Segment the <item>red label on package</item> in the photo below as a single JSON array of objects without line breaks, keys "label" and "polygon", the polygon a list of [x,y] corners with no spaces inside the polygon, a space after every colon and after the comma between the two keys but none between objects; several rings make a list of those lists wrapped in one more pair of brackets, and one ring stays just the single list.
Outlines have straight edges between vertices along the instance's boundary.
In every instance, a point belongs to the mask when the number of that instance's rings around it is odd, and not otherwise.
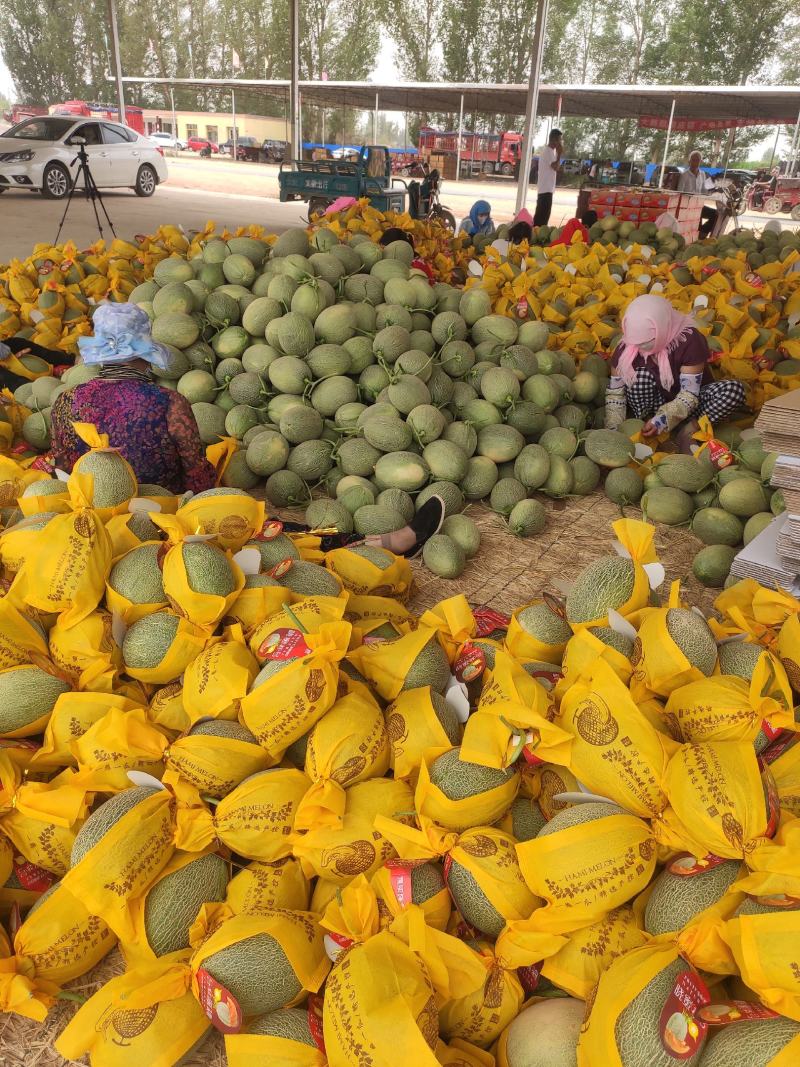
[{"label": "red label on package", "polygon": [[702,267],[702,273],[707,276],[710,276],[715,274],[719,271],[718,267],[709,265]]},{"label": "red label on package", "polygon": [[452,866],[452,858],[449,853],[444,857],[443,864],[443,878],[446,883],[448,883],[449,877],[449,873]]},{"label": "red label on package", "polygon": [[668,868],[671,873],[679,876],[690,877],[708,871],[726,862],[724,858],[711,854],[698,858],[689,853],[685,853],[673,859]]},{"label": "red label on package", "polygon": [[725,1025],[741,1021],[757,1021],[778,1017],[777,1013],[759,1003],[737,1000],[716,1001],[700,1008],[698,1012],[698,1019],[704,1023],[711,1026]]},{"label": "red label on package", "polygon": [[517,975],[522,986],[526,993],[532,994],[537,988],[541,978],[541,969],[544,961],[540,961],[536,964],[517,968]]},{"label": "red label on package", "polygon": [[397,902],[403,907],[413,903],[412,894],[412,866],[396,861],[388,861],[385,865],[389,871],[390,883]]},{"label": "red label on package", "polygon": [[750,897],[766,907],[780,909],[796,909],[798,904],[800,904],[800,899],[782,894],[772,894],[774,895]]},{"label": "red label on package", "polygon": [[550,682],[554,686],[563,676],[562,672],[545,670],[536,670],[531,672],[531,677],[538,679],[540,678]]},{"label": "red label on package", "polygon": [[270,520],[265,523],[260,532],[259,539],[267,541],[273,540],[283,532],[283,524],[278,520]]},{"label": "red label on package", "polygon": [[723,469],[731,465],[734,461],[734,457],[729,448],[722,442],[715,439],[710,439],[707,444],[707,450],[713,466],[718,470]]},{"label": "red label on package", "polygon": [[684,971],[678,976],[661,1012],[659,1024],[662,1045],[670,1057],[679,1060],[687,1060],[696,1053],[707,1031],[707,1024],[697,1016],[700,1009],[710,1004],[711,998],[708,988],[698,974],[691,971]]},{"label": "red label on package", "polygon": [[268,576],[277,579],[285,575],[291,568],[293,564],[293,560],[290,558],[285,558],[272,566],[267,572]]},{"label": "red label on package", "polygon": [[480,647],[468,641],[461,647],[453,668],[455,676],[460,682],[469,683],[480,677],[486,669],[486,655]]},{"label": "red label on package", "polygon": [[782,735],[783,731],[780,727],[777,728],[772,726],[767,719],[763,719],[760,728],[766,737],[772,742]]},{"label": "red label on package", "polygon": [[757,273],[752,272],[744,275],[744,280],[754,288],[761,288],[764,284],[764,279]]},{"label": "red label on package", "polygon": [[534,766],[543,764],[545,761],[538,757],[530,746],[527,743],[523,748],[522,755],[527,763]]},{"label": "red label on package", "polygon": [[5,738],[0,738],[0,749],[22,749],[34,752],[38,750],[41,746],[37,743],[27,739]]},{"label": "red label on package", "polygon": [[302,657],[309,654],[311,650],[307,644],[301,631],[293,628],[281,627],[269,634],[258,648],[258,659],[275,660],[289,660]]},{"label": "red label on package", "polygon": [[762,766],[768,766],[780,757],[800,740],[796,734],[790,731],[778,731],[783,735],[760,754],[759,759]]},{"label": "red label on package", "polygon": [[235,1034],[241,1031],[243,1024],[243,1016],[239,1003],[230,991],[223,986],[204,968],[200,968],[196,974],[198,990],[197,994],[200,1005],[214,1027],[223,1034]]},{"label": "red label on package", "polygon": [[529,310],[528,302],[526,297],[522,297],[518,302],[516,310],[517,316],[522,319],[527,318]]},{"label": "red label on package", "polygon": [[476,625],[478,637],[488,637],[493,635],[499,631],[505,632],[510,624],[510,616],[485,606],[477,608],[473,611],[473,615]]},{"label": "red label on package", "polygon": [[307,1018],[310,1033],[319,1051],[325,1054],[325,1046],[323,1032],[323,997],[319,994],[314,993],[309,996],[307,1007]]},{"label": "red label on package", "polygon": [[16,900],[11,906],[8,924],[8,928],[11,939],[14,940],[22,924],[21,912],[19,903]]},{"label": "red label on package", "polygon": [[323,940],[326,952],[330,960],[335,963],[344,952],[349,950],[355,944],[354,940],[343,935],[330,931],[324,931]]},{"label": "red label on package", "polygon": [[55,875],[20,856],[15,856],[13,863],[13,871],[23,889],[36,892],[43,892],[50,888],[57,879]]},{"label": "red label on package", "polygon": [[762,773],[762,781],[764,785],[766,808],[767,806],[768,819],[767,826],[765,830],[765,837],[772,838],[777,830],[780,819],[780,800],[776,783],[770,771],[765,768]]}]

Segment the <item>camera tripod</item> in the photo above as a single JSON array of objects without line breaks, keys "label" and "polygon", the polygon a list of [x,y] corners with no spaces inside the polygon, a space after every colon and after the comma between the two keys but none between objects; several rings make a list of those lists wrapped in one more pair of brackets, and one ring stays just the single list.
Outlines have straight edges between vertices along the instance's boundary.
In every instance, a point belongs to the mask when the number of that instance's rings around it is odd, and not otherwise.
[{"label": "camera tripod", "polygon": [[78,153],[70,164],[71,168],[78,162],[78,169],[70,189],[62,218],[53,244],[57,245],[80,177],[83,176],[85,198],[91,201],[100,236],[104,237],[103,227],[98,209],[98,203],[113,235],[117,236],[112,222],[106,208],[101,194],[96,184],[90,169],[89,160],[83,139],[75,138],[78,145]]}]

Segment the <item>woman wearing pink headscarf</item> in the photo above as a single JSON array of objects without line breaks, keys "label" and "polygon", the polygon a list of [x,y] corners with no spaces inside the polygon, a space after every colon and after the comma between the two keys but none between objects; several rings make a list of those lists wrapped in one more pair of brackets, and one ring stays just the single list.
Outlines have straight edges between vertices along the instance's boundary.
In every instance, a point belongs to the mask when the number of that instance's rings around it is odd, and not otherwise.
[{"label": "woman wearing pink headscarf", "polygon": [[610,379],[606,394],[606,428],[617,428],[628,416],[628,408],[636,418],[646,420],[642,433],[647,437],[676,429],[682,451],[690,451],[692,435],[697,429],[697,418],[704,414],[713,424],[723,421],[744,406],[745,394],[743,383],[735,380],[714,381],[709,366],[710,351],[707,343],[692,317],[676,311],[666,299],[657,295],[643,295],[632,301],[625,312],[622,323],[623,339],[612,356]]}]

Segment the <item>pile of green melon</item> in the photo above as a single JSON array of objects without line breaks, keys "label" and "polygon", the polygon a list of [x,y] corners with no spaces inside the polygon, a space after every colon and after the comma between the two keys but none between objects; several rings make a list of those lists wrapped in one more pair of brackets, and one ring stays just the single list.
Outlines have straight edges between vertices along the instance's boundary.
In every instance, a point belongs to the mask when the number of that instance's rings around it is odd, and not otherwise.
[{"label": "pile of green melon", "polygon": [[715,437],[729,447],[732,462],[718,471],[703,450],[693,456],[677,454],[665,456],[644,475],[629,466],[610,472],[604,486],[606,495],[619,506],[638,505],[644,516],[654,522],[676,527],[687,527],[705,546],[696,555],[693,564],[693,574],[704,586],[721,587],[727,583],[732,562],[738,551],[764,530],[785,508],[782,491],[771,487],[770,482],[777,455],[765,452],[758,435],[745,436],[735,427],[720,426],[715,429]]}]

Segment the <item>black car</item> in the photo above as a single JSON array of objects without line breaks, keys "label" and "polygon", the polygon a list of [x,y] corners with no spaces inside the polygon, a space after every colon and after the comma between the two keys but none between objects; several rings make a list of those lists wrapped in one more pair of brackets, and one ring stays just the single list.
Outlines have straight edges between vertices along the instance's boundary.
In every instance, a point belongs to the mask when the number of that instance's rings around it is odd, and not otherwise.
[{"label": "black car", "polygon": [[286,157],[288,146],[288,142],[279,140],[267,139],[262,142],[262,152],[267,162],[276,163],[282,162]]},{"label": "black car", "polygon": [[[247,160],[257,162],[260,160],[261,147],[254,137],[245,135],[237,138],[237,158],[240,160]],[[233,139],[229,139],[219,146],[220,152],[233,156]]]}]

